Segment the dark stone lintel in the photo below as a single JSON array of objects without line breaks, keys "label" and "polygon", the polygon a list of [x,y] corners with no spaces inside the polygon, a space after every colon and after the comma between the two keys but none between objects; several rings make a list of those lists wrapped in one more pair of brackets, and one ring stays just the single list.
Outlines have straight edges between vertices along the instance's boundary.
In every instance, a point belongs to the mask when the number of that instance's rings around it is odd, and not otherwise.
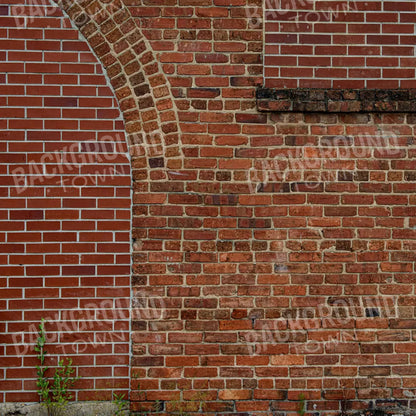
[{"label": "dark stone lintel", "polygon": [[262,112],[318,112],[339,113],[400,112],[411,113],[416,112],[416,89],[302,89],[288,89],[258,88],[256,92],[257,104],[258,110]]}]

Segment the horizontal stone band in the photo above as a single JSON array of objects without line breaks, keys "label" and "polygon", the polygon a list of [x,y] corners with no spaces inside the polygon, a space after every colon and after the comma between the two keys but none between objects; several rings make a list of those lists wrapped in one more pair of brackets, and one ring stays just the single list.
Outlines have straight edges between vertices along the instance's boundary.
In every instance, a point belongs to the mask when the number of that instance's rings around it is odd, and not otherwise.
[{"label": "horizontal stone band", "polygon": [[319,112],[342,113],[377,112],[416,112],[416,89],[283,89],[259,88],[256,93],[258,110],[264,112]]}]

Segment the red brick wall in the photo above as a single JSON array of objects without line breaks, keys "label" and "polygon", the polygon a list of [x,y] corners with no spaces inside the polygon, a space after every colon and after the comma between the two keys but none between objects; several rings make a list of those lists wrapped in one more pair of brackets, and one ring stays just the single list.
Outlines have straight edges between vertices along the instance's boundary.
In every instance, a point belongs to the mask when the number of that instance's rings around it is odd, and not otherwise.
[{"label": "red brick wall", "polygon": [[[256,87],[263,84],[263,28],[253,13],[263,16],[262,2],[239,0],[168,0],[139,2],[123,1],[137,24],[120,24],[120,32],[129,34],[125,43],[116,41],[119,16],[128,12],[118,0],[112,14],[101,13],[98,3],[86,11],[94,20],[80,26],[102,60],[116,92],[132,148],[132,169],[135,195],[133,209],[133,287],[131,397],[134,409],[151,408],[157,399],[168,413],[173,408],[169,400],[194,398],[205,392],[206,412],[254,414],[297,412],[300,393],[306,395],[308,411],[326,414],[370,407],[370,401],[399,400],[403,405],[414,407],[412,396],[415,387],[414,352],[414,277],[415,219],[414,130],[416,119],[413,114],[345,114],[259,113],[256,108]],[[142,83],[130,98],[126,90],[132,86],[131,65],[139,63],[143,70]],[[71,17],[83,12],[81,6],[68,7]],[[179,119],[180,135],[175,130]]]},{"label": "red brick wall", "polygon": [[[37,336],[36,331],[41,318],[46,318],[48,365],[56,365],[58,358],[71,357],[81,379],[77,384],[77,399],[111,398],[111,390],[129,390],[129,337],[131,176],[123,121],[112,89],[103,73],[102,66],[78,31],[57,7],[23,5],[2,1],[0,8],[0,42],[1,46],[0,79],[0,148],[1,168],[0,179],[1,207],[0,234],[1,338],[0,401],[38,401],[35,366],[37,362],[33,348]],[[26,21],[20,15],[27,15]]]},{"label": "red brick wall", "polygon": [[[167,194],[142,213],[153,217],[147,220],[149,252],[142,255],[149,262],[135,278],[157,311],[152,322],[133,322],[133,371],[140,375],[139,385],[147,395],[132,394],[132,400],[192,398],[200,391],[207,392],[208,410],[223,412],[295,412],[301,392],[308,398],[308,410],[337,413],[344,409],[368,408],[370,400],[397,399],[412,406],[404,391],[414,388],[412,333],[414,313],[414,210],[413,139],[415,118],[411,115],[326,114],[261,114],[256,111],[255,86],[264,83],[262,60],[263,42],[261,2],[208,0],[203,1],[162,1],[130,9],[156,52],[176,96],[187,182],[171,181]],[[344,83],[342,87],[375,87],[361,74],[359,83]],[[382,87],[406,87],[410,84],[384,81]],[[402,66],[414,68],[411,60],[400,60]],[[406,78],[398,71],[393,78]],[[164,256],[154,252],[169,250]],[[379,47],[380,56],[387,47]],[[161,200],[169,206],[157,206]],[[392,31],[399,34],[399,24]],[[379,78],[388,76],[380,70]],[[293,72],[289,78],[300,78]],[[370,10],[368,17],[377,15]]]},{"label": "red brick wall", "polygon": [[415,88],[415,71],[414,44],[416,39],[414,22],[416,17],[415,2],[381,1],[351,1],[267,0],[265,14],[265,82],[267,86],[274,87],[303,88]]}]

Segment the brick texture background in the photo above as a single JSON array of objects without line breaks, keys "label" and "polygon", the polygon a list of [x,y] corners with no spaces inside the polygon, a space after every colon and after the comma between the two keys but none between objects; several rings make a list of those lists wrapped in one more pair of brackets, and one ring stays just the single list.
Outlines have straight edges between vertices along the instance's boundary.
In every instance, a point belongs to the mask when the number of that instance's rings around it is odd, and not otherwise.
[{"label": "brick texture background", "polygon": [[395,1],[351,1],[267,0],[265,4],[265,85],[272,87],[307,88],[415,88],[415,59],[414,55],[416,10],[414,1],[403,2]]},{"label": "brick texture background", "polygon": [[[79,377],[77,399],[111,398],[111,389],[129,390],[129,337],[131,176],[123,121],[112,89],[105,77],[101,65],[79,33],[55,6],[35,6],[28,4],[0,5],[1,83],[0,87],[1,229],[0,283],[1,291],[1,359],[0,396],[2,401],[38,401],[35,366],[38,362],[33,351],[37,327],[42,317],[49,321],[46,325],[48,336],[46,349],[50,355],[47,363],[52,366],[64,357],[72,358]],[[20,15],[30,15],[36,12],[35,16],[26,18],[26,26]]]},{"label": "brick texture background", "polygon": [[[308,411],[326,414],[368,408],[373,400],[378,405],[397,403],[414,408],[413,394],[416,383],[414,335],[415,323],[415,149],[414,138],[416,119],[413,114],[349,114],[259,113],[256,107],[256,88],[264,84],[262,58],[263,27],[253,13],[263,16],[262,2],[241,0],[127,0],[105,4],[98,2],[73,4],[61,3],[98,56],[109,77],[125,126],[118,121],[106,130],[121,132],[124,127],[130,147],[134,194],[132,213],[133,264],[132,269],[132,319],[131,396],[133,409],[151,409],[157,399],[165,412],[173,411],[171,400],[189,400],[204,392],[205,414],[247,414],[296,413],[301,392],[306,396]],[[22,129],[12,128],[15,119],[9,114],[3,128],[25,132],[21,139],[12,140],[4,147],[8,164],[12,162],[8,146],[18,140],[20,152],[27,158],[30,132],[46,128],[48,117],[20,116]],[[117,293],[126,297],[129,229],[114,221],[111,236],[122,240],[125,260],[112,256],[118,274]],[[40,197],[27,194],[24,208],[10,207],[10,212],[47,212],[54,207],[32,206]],[[128,184],[112,184],[110,201],[129,204]],[[107,87],[96,60],[86,65],[94,69],[94,91]],[[30,290],[21,287],[4,297],[4,310]],[[26,367],[13,370],[33,386],[33,356]],[[46,276],[39,272],[39,302],[48,303]],[[122,225],[128,221],[129,206],[111,206],[114,217],[123,216]],[[7,226],[26,227],[32,220],[5,217]],[[50,265],[45,254],[41,261],[45,271],[54,266],[63,281],[65,265]],[[22,266],[10,265],[15,254],[5,254],[5,267],[30,269],[31,263],[25,259]],[[110,124],[119,118],[109,92],[111,116],[104,117]],[[12,26],[11,7],[1,6],[2,18]],[[64,248],[64,230],[55,230],[59,253]],[[7,69],[1,89],[13,87],[8,77],[19,69]],[[4,92],[4,111],[16,111],[7,103],[16,93]],[[23,58],[3,65],[17,64],[24,72],[29,64]],[[27,396],[5,393],[2,400],[22,400]],[[96,127],[99,111],[84,124]],[[14,28],[0,29],[4,38],[12,37]],[[100,260],[87,264],[100,275]],[[10,389],[28,391],[17,379]],[[82,88],[83,75],[76,70],[77,88]],[[102,219],[91,219],[81,223],[99,226]],[[15,288],[6,286],[18,278],[5,277],[5,291]],[[2,382],[7,386],[11,379],[4,368]],[[21,307],[15,306],[21,322],[26,320]],[[82,118],[70,137],[84,128]],[[101,289],[91,284],[96,297],[101,299]],[[6,355],[20,366],[23,358]],[[8,316],[4,328],[9,332],[12,321]],[[126,156],[120,151],[123,166],[128,167]],[[29,189],[46,192],[47,185]],[[8,230],[6,240],[20,231]],[[74,279],[89,279],[77,271]],[[45,147],[49,140],[33,140]],[[37,277],[25,278],[25,287]],[[65,289],[55,286],[56,297]],[[14,47],[7,46],[7,61]],[[43,305],[34,308],[41,317]],[[114,287],[104,293],[114,297]],[[114,372],[102,381],[117,378]],[[389,65],[390,55],[379,68]],[[45,239],[35,245],[46,248]],[[40,118],[39,128],[30,125]],[[66,130],[56,126],[59,136]],[[2,179],[11,180],[7,170]],[[94,195],[94,204],[103,197]],[[103,354],[104,361],[115,357]],[[19,197],[3,199],[9,203]],[[119,368],[108,361],[108,367]]]}]

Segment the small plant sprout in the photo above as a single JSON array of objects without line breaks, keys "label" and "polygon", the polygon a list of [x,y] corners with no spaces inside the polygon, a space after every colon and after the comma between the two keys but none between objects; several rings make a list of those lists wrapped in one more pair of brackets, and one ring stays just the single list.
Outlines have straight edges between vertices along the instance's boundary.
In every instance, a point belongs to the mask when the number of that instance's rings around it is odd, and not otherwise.
[{"label": "small plant sprout", "polygon": [[49,393],[50,391],[49,386],[49,382],[45,374],[48,368],[45,364],[45,359],[47,352],[43,349],[46,341],[45,326],[45,320],[46,319],[42,318],[39,328],[37,342],[34,349],[38,353],[37,357],[41,364],[36,366],[37,372],[37,381],[38,393],[40,397],[40,401],[43,403],[47,403],[49,399]]},{"label": "small plant sprout", "polygon": [[299,396],[299,401],[298,408],[297,412],[299,416],[304,416],[306,410],[306,406],[305,397],[303,393],[302,392]]},{"label": "small plant sprout", "polygon": [[47,408],[48,412],[48,416],[52,416],[61,413],[61,411],[72,397],[72,395],[69,391],[79,377],[74,377],[75,370],[72,365],[72,360],[69,358],[59,360],[58,365],[52,377],[51,381],[46,374],[49,369],[45,364],[47,352],[45,349],[46,337],[46,332],[45,327],[46,321],[43,317],[39,326],[37,342],[34,348],[38,354],[37,357],[40,363],[36,366],[37,372],[37,386],[41,404]]},{"label": "small plant sprout", "polygon": [[128,409],[126,409],[128,401],[124,398],[126,397],[125,394],[119,393],[121,394],[113,393],[113,399],[114,403],[117,407],[117,410],[116,410],[114,415],[116,416],[120,416],[124,414],[124,411]]}]

